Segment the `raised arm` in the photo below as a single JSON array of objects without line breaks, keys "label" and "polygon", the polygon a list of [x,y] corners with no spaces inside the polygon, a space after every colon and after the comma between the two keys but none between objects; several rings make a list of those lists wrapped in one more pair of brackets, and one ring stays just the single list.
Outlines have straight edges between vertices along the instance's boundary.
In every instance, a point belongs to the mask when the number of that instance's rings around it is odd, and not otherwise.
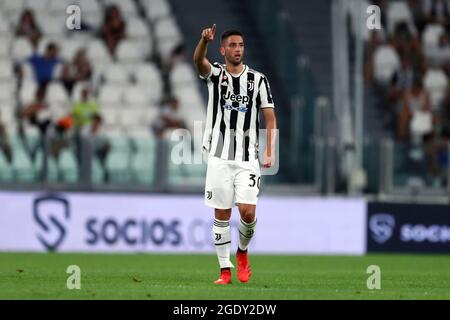
[{"label": "raised arm", "polygon": [[194,55],[194,64],[195,64],[199,74],[202,76],[206,76],[210,73],[211,69],[210,63],[206,57],[207,49],[208,42],[213,41],[215,34],[216,30],[216,26],[214,23],[211,28],[207,28],[202,31],[201,38],[198,43],[195,50]]}]

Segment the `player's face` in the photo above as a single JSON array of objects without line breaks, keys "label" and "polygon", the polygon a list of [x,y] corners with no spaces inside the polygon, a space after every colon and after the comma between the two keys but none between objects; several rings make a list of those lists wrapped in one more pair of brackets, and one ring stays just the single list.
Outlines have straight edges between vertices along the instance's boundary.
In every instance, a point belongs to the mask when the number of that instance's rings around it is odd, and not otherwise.
[{"label": "player's face", "polygon": [[237,35],[233,35],[224,40],[221,49],[221,53],[224,57],[226,61],[232,64],[237,65],[241,64],[243,60],[244,52],[244,42],[242,37]]}]

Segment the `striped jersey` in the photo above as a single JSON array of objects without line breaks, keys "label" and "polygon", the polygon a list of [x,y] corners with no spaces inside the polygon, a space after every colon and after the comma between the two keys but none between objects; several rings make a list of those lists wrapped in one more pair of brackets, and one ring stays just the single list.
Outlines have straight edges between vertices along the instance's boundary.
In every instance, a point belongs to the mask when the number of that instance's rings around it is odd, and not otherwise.
[{"label": "striped jersey", "polygon": [[260,108],[274,108],[273,99],[267,78],[261,73],[252,69],[245,65],[240,75],[229,74],[224,64],[213,63],[209,74],[201,78],[206,81],[209,94],[205,130],[203,138],[203,148],[211,155],[226,160],[247,161],[258,158],[259,122],[259,114]]}]

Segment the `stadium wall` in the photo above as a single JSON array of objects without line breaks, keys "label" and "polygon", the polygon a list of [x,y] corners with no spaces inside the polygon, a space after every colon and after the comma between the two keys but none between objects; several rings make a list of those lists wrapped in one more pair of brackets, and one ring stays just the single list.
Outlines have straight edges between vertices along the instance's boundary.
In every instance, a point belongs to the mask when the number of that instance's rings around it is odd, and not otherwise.
[{"label": "stadium wall", "polygon": [[[0,251],[19,251],[104,252],[121,252],[210,253],[214,252],[211,231],[213,219],[212,209],[205,207],[201,196],[94,193],[46,193],[24,192],[0,192]],[[330,254],[361,255],[366,252],[367,230],[367,207],[365,199],[280,197],[263,196],[260,200],[257,210],[257,235],[252,242],[252,251],[256,253],[289,254]],[[237,247],[238,240],[237,225],[240,219],[235,209],[231,222],[233,233],[233,250]]]}]

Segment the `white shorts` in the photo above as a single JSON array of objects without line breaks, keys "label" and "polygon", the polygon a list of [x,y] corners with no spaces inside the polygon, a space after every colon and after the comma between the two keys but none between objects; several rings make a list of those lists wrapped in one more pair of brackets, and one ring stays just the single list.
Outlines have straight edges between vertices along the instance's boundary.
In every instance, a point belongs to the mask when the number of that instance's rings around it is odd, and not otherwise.
[{"label": "white shorts", "polygon": [[249,161],[224,160],[210,155],[208,158],[208,162],[205,189],[205,206],[221,209],[228,209],[234,207],[236,203],[256,205],[259,192],[260,182],[260,165],[257,159]]}]

